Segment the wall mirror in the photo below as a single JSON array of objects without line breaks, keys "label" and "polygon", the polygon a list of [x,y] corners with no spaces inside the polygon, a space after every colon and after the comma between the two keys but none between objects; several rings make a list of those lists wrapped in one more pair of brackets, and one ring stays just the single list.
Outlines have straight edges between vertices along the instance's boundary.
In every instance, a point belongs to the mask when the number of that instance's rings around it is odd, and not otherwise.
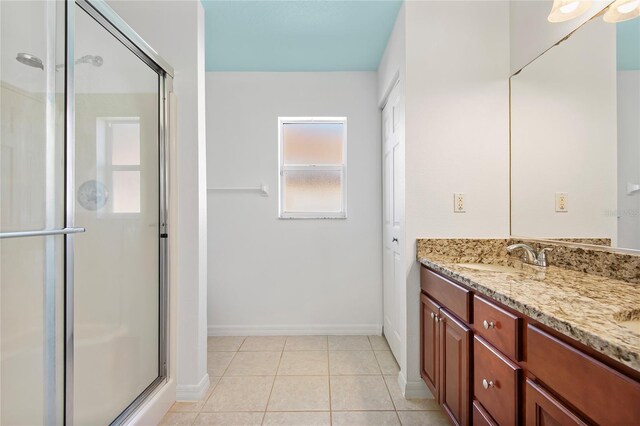
[{"label": "wall mirror", "polygon": [[515,237],[567,241],[608,246],[618,249],[640,250],[640,18],[612,24],[595,17],[511,77],[511,234]]}]

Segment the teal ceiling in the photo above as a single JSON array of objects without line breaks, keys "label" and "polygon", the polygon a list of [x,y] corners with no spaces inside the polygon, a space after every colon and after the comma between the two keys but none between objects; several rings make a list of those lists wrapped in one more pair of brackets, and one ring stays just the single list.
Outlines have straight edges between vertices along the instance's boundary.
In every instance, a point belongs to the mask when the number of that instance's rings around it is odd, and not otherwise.
[{"label": "teal ceiling", "polygon": [[235,0],[202,0],[205,11],[205,31],[206,71],[376,71],[378,66],[401,4],[401,0],[255,0],[251,1]]},{"label": "teal ceiling", "polygon": [[636,18],[628,21],[621,22],[616,25],[617,47],[617,66],[618,70],[640,70],[640,18]]}]

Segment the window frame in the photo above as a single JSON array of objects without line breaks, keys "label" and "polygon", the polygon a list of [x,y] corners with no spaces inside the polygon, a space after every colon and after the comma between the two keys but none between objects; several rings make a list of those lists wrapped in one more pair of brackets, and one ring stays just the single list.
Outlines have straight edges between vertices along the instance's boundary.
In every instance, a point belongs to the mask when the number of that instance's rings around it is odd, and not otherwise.
[{"label": "window frame", "polygon": [[[278,215],[279,219],[347,219],[347,118],[345,117],[278,117],[278,194],[279,198],[278,203]],[[284,153],[283,126],[286,124],[318,124],[316,123],[338,124],[342,124],[343,128],[342,143],[342,163],[329,165],[297,164],[285,165],[284,160]],[[288,171],[341,171],[342,210],[338,212],[328,212],[324,211],[308,212],[287,212],[284,208],[284,173]]]}]

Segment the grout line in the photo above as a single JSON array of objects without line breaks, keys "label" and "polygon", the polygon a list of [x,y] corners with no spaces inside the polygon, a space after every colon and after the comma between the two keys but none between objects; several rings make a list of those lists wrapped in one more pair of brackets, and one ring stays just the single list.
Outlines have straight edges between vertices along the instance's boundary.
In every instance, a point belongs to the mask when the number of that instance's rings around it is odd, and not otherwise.
[{"label": "grout line", "polygon": [[[276,374],[277,375],[273,376],[273,381],[272,385],[267,402],[265,406],[265,411],[264,409],[265,414],[263,416],[263,423],[266,416],[266,414],[275,385],[275,383],[277,376],[278,378],[277,373],[279,369],[284,351],[284,347],[283,345],[283,350],[281,351],[280,356],[276,370]],[[285,345],[286,343],[286,338],[285,340]]]},{"label": "grout line", "polygon": [[[388,386],[387,381],[384,375],[382,375],[382,378],[388,393],[393,406],[395,411],[397,416],[398,414],[397,413],[398,409],[391,393]],[[398,416],[398,420],[400,420],[399,417],[400,416]]]},{"label": "grout line", "polygon": [[330,425],[333,425],[333,410],[332,403],[331,380],[330,359],[330,354],[328,340],[328,335],[327,338],[327,379],[329,383],[329,415]]}]

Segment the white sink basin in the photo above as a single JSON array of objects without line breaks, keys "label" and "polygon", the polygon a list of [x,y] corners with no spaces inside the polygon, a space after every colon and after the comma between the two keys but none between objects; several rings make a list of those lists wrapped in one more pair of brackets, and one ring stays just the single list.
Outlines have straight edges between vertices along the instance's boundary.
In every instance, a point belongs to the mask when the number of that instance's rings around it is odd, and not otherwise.
[{"label": "white sink basin", "polygon": [[475,263],[458,263],[457,266],[478,271],[498,272],[507,273],[519,273],[523,270],[512,267],[500,265],[491,264]]}]

